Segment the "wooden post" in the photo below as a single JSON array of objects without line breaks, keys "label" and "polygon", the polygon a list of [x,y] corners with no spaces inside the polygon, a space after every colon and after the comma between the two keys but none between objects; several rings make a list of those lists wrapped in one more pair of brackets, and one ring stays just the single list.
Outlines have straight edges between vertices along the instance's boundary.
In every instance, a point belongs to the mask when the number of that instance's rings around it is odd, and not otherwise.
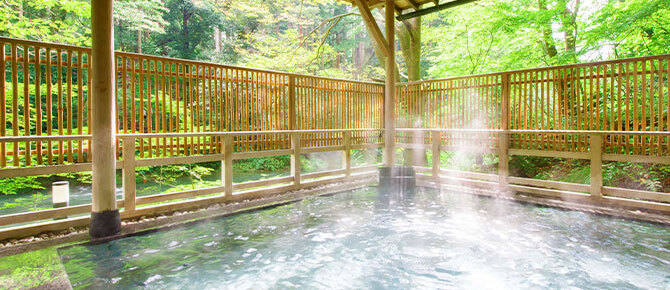
[{"label": "wooden post", "polygon": [[384,161],[384,165],[390,167],[394,166],[395,148],[395,122],[394,105],[395,83],[395,32],[394,21],[395,5],[393,0],[385,0],[385,28],[388,51],[388,55],[386,59],[385,70],[386,74],[385,79],[384,117],[384,124],[385,130],[384,139],[385,148]]},{"label": "wooden post", "polygon": [[115,118],[114,87],[115,89],[113,38],[113,0],[92,0],[91,4],[92,60],[92,109],[93,113],[91,122],[93,151],[92,203],[92,213],[89,233],[94,238],[104,237],[120,233],[120,216],[116,204],[116,172],[115,167],[116,163],[115,142]]},{"label": "wooden post", "polygon": [[343,147],[342,164],[342,168],[345,169],[345,176],[348,177],[351,175],[350,169],[351,171],[351,133],[350,131],[346,131],[344,132],[343,133]]},{"label": "wooden post", "polygon": [[123,168],[122,173],[122,178],[124,197],[124,213],[126,216],[136,210],[136,181],[135,158],[135,137],[126,137],[122,139]]},{"label": "wooden post", "polygon": [[224,155],[224,159],[221,164],[222,168],[222,181],[224,188],[224,196],[228,197],[232,197],[233,191],[233,157],[232,159],[234,149],[233,144],[233,135],[226,135],[223,137]]},{"label": "wooden post", "polygon": [[439,184],[439,180],[441,167],[440,156],[440,151],[439,147],[441,142],[441,133],[438,131],[431,131],[432,149],[432,174],[435,180],[436,184],[440,185]]},{"label": "wooden post", "polygon": [[[509,162],[509,132],[503,132],[498,134],[499,163],[498,168],[500,190],[508,190]],[[501,78],[502,101],[501,108],[501,123],[500,129],[505,131],[509,130],[510,117],[509,113],[510,99],[510,79],[509,74],[503,74]]]},{"label": "wooden post", "polygon": [[301,154],[300,137],[300,133],[295,132],[291,134],[291,148],[293,151],[290,161],[291,173],[291,177],[292,175],[294,180],[293,185],[299,185],[301,180],[301,169],[300,158]]},{"label": "wooden post", "polygon": [[590,193],[592,197],[597,198],[603,197],[602,196],[602,135],[598,134],[590,134],[590,151],[589,155],[590,157]]},{"label": "wooden post", "polygon": [[295,75],[289,75],[288,91],[289,101],[289,130],[298,130],[297,123],[297,105],[296,98],[295,79]]}]

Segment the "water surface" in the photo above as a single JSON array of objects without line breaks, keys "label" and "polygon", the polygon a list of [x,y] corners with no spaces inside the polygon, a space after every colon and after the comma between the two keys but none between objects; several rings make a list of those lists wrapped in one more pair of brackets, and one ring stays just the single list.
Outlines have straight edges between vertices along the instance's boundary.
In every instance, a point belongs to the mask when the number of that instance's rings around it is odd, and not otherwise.
[{"label": "water surface", "polygon": [[296,203],[195,224],[185,227],[117,240],[101,245],[64,248],[58,250],[74,288],[218,289],[223,288],[245,289],[274,288],[421,288],[518,289],[523,288],[670,289],[670,228],[657,225],[570,211],[526,205],[450,192],[419,189],[415,195],[402,196],[379,193],[375,186],[325,197],[308,198]]}]

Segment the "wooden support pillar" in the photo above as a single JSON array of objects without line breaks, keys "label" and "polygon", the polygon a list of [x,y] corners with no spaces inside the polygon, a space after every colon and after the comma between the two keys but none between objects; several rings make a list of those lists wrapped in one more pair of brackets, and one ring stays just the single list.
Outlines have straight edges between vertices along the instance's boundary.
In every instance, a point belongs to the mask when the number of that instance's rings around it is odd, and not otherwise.
[{"label": "wooden support pillar", "polygon": [[345,176],[348,177],[351,175],[350,169],[351,171],[351,133],[350,131],[346,131],[344,132],[343,133],[343,148],[342,163],[342,167],[345,171]]},{"label": "wooden support pillar", "polygon": [[224,155],[224,159],[221,164],[222,168],[222,181],[224,188],[224,196],[228,197],[228,198],[232,197],[233,191],[233,136],[231,135],[226,135],[223,137]]},{"label": "wooden support pillar", "polygon": [[301,180],[301,169],[300,158],[301,154],[300,137],[300,133],[295,132],[291,134],[291,147],[293,151],[290,159],[291,177],[292,175],[294,180],[293,185],[299,185]]},{"label": "wooden support pillar", "polygon": [[114,115],[115,111],[114,93],[115,83],[113,32],[113,0],[91,0],[91,21],[92,43],[91,59],[92,65],[91,76],[92,118],[91,122],[92,136],[92,159],[93,163],[92,192],[92,208],[91,221],[89,233],[94,238],[104,237],[120,233],[120,215],[116,206],[115,137],[114,133],[115,123]]},{"label": "wooden support pillar", "polygon": [[[509,132],[503,132],[498,134],[498,138],[499,162],[498,166],[499,184],[501,190],[508,190],[509,164]],[[500,129],[507,131],[509,130],[510,118],[509,112],[510,110],[510,79],[509,74],[503,74],[501,81],[502,96],[501,113],[501,123]]]},{"label": "wooden support pillar", "polygon": [[131,215],[136,208],[136,185],[135,152],[135,137],[126,137],[122,139],[122,151],[123,163],[122,178],[124,197],[124,216]]},{"label": "wooden support pillar", "polygon": [[432,149],[432,174],[439,189],[439,180],[441,167],[440,156],[440,150],[439,148],[441,140],[441,133],[438,131],[431,131]]},{"label": "wooden support pillar", "polygon": [[590,150],[589,154],[590,158],[590,193],[592,197],[597,198],[602,197],[602,135],[598,134],[590,134]]},{"label": "wooden support pillar", "polygon": [[385,28],[388,51],[388,55],[386,59],[385,70],[386,74],[385,79],[384,117],[384,129],[385,127],[384,142],[385,146],[384,153],[384,165],[388,167],[394,166],[395,161],[395,117],[394,106],[395,84],[395,44],[394,11],[395,5],[393,0],[385,0]]}]

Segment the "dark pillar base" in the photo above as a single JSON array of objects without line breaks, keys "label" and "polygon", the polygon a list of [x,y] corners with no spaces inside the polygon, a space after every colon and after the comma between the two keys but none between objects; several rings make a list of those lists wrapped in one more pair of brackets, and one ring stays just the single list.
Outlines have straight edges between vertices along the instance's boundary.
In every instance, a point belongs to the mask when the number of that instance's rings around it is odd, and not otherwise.
[{"label": "dark pillar base", "polygon": [[121,232],[121,223],[119,211],[118,209],[115,210],[99,212],[91,212],[91,222],[89,228],[89,233],[92,238],[101,238],[116,235]]},{"label": "dark pillar base", "polygon": [[412,167],[400,166],[395,166],[393,167],[383,167],[379,169],[379,187],[383,190],[388,191],[413,193],[416,185],[416,175],[414,170]]}]

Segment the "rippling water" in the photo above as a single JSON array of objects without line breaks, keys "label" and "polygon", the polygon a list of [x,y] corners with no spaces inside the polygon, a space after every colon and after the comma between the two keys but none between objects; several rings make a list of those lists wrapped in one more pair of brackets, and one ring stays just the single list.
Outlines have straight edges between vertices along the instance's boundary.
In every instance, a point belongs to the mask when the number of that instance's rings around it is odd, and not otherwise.
[{"label": "rippling water", "polygon": [[325,197],[309,198],[296,203],[196,224],[171,230],[117,240],[101,245],[64,248],[59,251],[74,288],[150,288],[154,289],[287,288],[467,288],[472,289],[567,288],[608,289],[637,288],[670,289],[670,228],[651,224],[477,197],[465,194],[419,189],[415,195],[405,197],[389,196],[372,187]]}]

